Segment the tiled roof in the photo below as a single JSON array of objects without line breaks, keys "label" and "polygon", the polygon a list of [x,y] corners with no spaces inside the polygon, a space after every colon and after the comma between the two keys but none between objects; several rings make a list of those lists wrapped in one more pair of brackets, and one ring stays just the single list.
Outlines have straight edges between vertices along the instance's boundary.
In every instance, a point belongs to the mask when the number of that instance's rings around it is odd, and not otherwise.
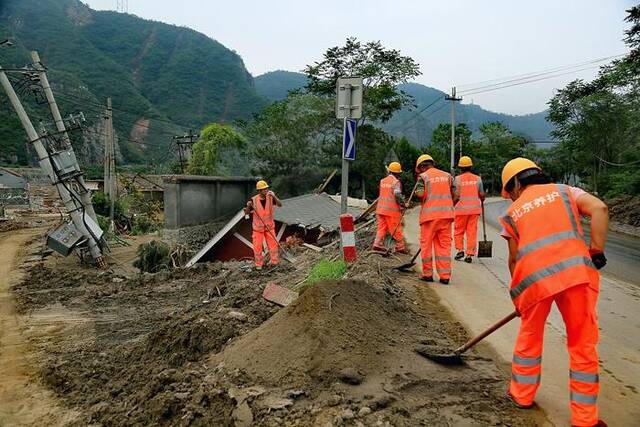
[{"label": "tiled roof", "polygon": [[[329,195],[323,193],[321,194],[309,194],[282,200],[283,207],[275,209],[275,220],[290,225],[298,225],[308,228],[320,228],[324,231],[331,231],[339,228],[340,204],[332,199]],[[355,217],[362,213],[361,209],[349,207],[347,211]]]}]

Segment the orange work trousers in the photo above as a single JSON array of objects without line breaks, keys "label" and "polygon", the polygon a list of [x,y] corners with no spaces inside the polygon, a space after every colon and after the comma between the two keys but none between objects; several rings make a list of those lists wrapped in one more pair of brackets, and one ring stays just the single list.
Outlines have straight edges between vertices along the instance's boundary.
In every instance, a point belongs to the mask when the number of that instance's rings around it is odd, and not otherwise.
[{"label": "orange work trousers", "polygon": [[279,264],[279,257],[278,244],[272,232],[267,230],[263,231],[253,230],[252,237],[253,248],[255,261],[255,265],[258,267],[262,267],[264,263],[264,245],[265,239],[267,245],[270,257],[270,262],[273,266]]},{"label": "orange work trousers", "polygon": [[455,247],[457,252],[464,252],[464,238],[466,234],[466,254],[471,256],[476,255],[477,247],[477,228],[479,215],[459,215],[455,217],[454,228],[454,233]]},{"label": "orange work trousers", "polygon": [[420,224],[420,237],[422,268],[422,277],[433,277],[433,263],[434,257],[437,271],[440,279],[450,279],[451,275],[451,226],[453,219],[439,219],[427,221]]},{"label": "orange work trousers", "polygon": [[394,217],[377,214],[377,231],[375,240],[373,244],[374,248],[385,249],[384,240],[388,234],[392,234],[391,236],[395,241],[395,251],[401,251],[405,249],[405,245],[401,221],[401,217]]},{"label": "orange work trousers", "polygon": [[597,343],[599,337],[596,308],[598,292],[587,284],[572,287],[562,292],[541,301],[523,313],[521,319],[521,324],[515,347],[512,366],[512,377],[508,391],[519,404],[528,405],[532,403],[540,383],[544,327],[553,302],[555,302],[563,318],[565,324],[570,362],[569,382],[570,394],[571,424],[577,426],[594,426],[598,421],[598,409],[596,403],[599,387]]}]

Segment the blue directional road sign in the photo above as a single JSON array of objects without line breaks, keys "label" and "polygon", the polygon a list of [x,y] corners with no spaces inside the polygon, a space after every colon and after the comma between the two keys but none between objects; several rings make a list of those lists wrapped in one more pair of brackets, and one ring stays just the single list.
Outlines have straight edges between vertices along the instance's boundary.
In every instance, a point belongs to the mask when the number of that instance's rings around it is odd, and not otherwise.
[{"label": "blue directional road sign", "polygon": [[343,140],[343,159],[352,161],[355,160],[356,152],[355,140],[357,120],[346,118],[345,122]]}]

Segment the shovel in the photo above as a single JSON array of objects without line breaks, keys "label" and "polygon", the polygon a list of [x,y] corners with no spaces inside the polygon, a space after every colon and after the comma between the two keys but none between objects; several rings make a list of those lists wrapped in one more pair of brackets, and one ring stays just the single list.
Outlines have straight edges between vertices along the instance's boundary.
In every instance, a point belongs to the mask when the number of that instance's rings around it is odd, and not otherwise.
[{"label": "shovel", "polygon": [[435,362],[445,365],[462,365],[463,363],[462,354],[474,346],[489,335],[509,322],[519,315],[516,310],[504,318],[499,321],[477,336],[451,352],[432,346],[426,346],[416,349],[417,353]]},{"label": "shovel", "polygon": [[482,213],[483,235],[483,241],[479,241],[478,252],[478,258],[492,258],[492,241],[487,241],[486,230],[485,212],[484,205],[484,201],[482,201]]},{"label": "shovel", "polygon": [[412,258],[410,262],[394,267],[393,270],[395,270],[403,272],[409,272],[414,265],[417,258],[421,252],[420,248]]},{"label": "shovel", "polygon": [[[402,223],[402,221],[406,212],[407,212],[408,208],[405,208],[402,212],[400,219],[398,223],[394,229],[391,234],[391,241],[393,242],[394,240],[393,236],[394,236],[396,232]],[[408,200],[406,203],[406,207],[410,205],[416,190],[417,188],[418,182],[417,179],[415,184]],[[386,250],[386,255],[390,254],[393,248],[393,245]]]}]

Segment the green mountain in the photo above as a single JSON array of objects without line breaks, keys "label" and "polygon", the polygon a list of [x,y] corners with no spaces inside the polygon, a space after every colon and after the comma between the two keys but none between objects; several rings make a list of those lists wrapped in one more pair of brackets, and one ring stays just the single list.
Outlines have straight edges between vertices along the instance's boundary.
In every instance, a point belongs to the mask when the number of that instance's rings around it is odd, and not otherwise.
[{"label": "green mountain", "polygon": [[290,90],[301,88],[305,86],[308,80],[306,76],[300,73],[281,70],[276,70],[258,76],[254,78],[256,91],[262,96],[267,99],[273,101],[284,99]]},{"label": "green mountain", "polygon": [[[430,140],[432,132],[439,123],[450,122],[450,106],[443,98],[447,95],[439,90],[416,83],[408,83],[400,86],[401,89],[414,97],[416,108],[404,109],[395,114],[391,120],[383,125],[386,130],[396,136],[405,136],[415,144],[419,146],[427,145]],[[546,112],[519,116],[497,113],[486,110],[477,105],[467,104],[457,105],[456,112],[457,121],[467,124],[473,131],[477,131],[482,123],[497,121],[502,122],[515,132],[524,135],[533,140],[549,140],[549,134],[553,127],[546,119]],[[304,74],[281,71],[275,71],[255,77],[256,87],[260,94],[273,101],[284,98],[288,91],[302,88],[306,83],[306,78]]]},{"label": "green mountain", "polygon": [[[118,136],[120,153],[125,162],[151,163],[166,160],[176,150],[170,146],[172,135],[181,134],[189,129],[197,130],[208,122],[226,122],[249,118],[267,103],[253,88],[253,79],[237,54],[204,35],[190,29],[142,19],[132,15],[92,10],[78,0],[0,0],[0,39],[9,38],[16,44],[10,48],[0,48],[0,63],[4,68],[21,67],[31,62],[28,51],[37,50],[48,70],[50,79],[64,115],[74,111],[83,111],[88,121],[89,129],[80,140],[80,154],[89,162],[99,162],[104,129],[104,105],[107,97],[113,97],[114,123]],[[0,90],[0,163],[24,163],[27,158],[24,136],[4,94]],[[25,93],[24,99],[33,118],[49,118],[46,110]],[[20,79],[20,74],[13,74],[14,80]]]}]

